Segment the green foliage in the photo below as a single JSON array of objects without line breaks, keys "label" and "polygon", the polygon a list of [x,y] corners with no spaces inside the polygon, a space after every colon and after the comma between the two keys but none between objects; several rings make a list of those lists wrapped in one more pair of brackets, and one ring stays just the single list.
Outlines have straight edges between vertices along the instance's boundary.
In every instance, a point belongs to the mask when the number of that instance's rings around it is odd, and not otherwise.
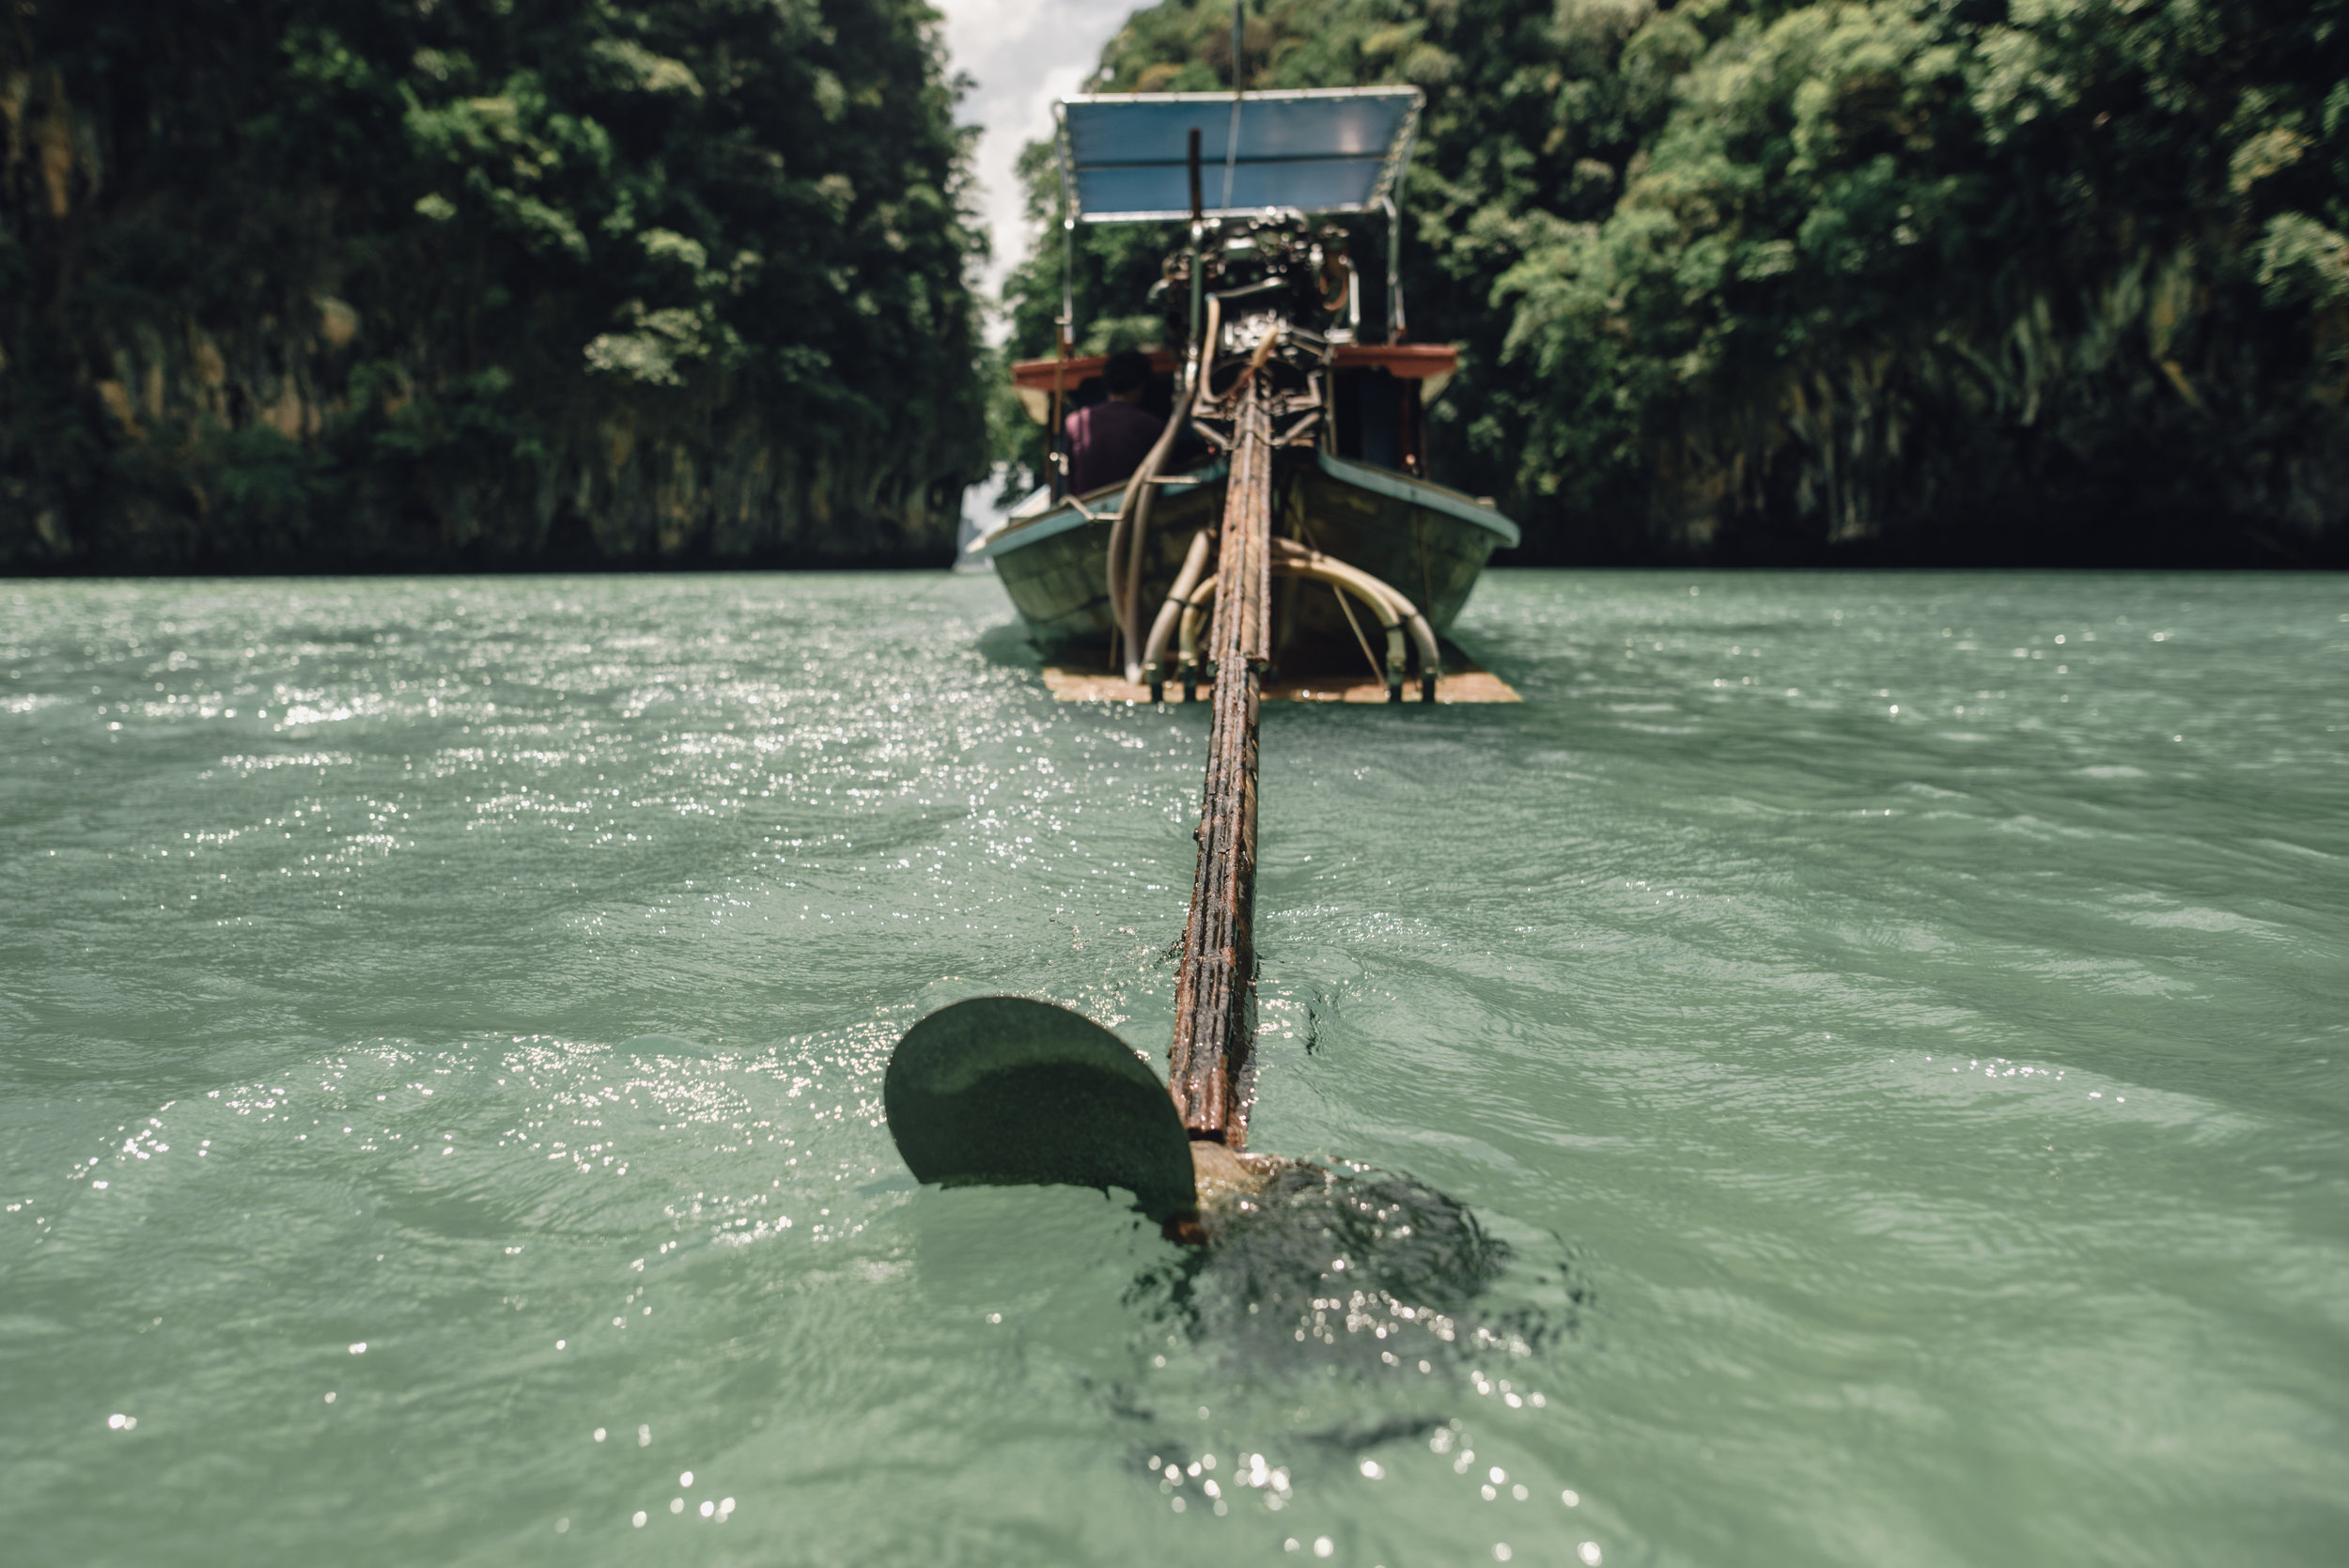
[{"label": "green foliage", "polygon": [[[1529,527],[1529,553],[1555,558],[2064,558],[2310,559],[2341,554],[2349,507],[2349,5],[2155,0],[1264,0],[1252,6],[1243,65],[1252,87],[1416,82],[1430,99],[1409,188],[1406,280],[1415,336],[1461,342],[1465,369],[1437,411],[1439,472],[1469,489],[1501,494]],[[1134,16],[1105,54],[1096,90],[1179,90],[1229,85],[1229,10],[1203,0],[1168,0]],[[1160,240],[1086,231],[1078,271],[1081,321],[1123,312]],[[1042,352],[1059,287],[1056,246],[1014,274],[1016,341]]]},{"label": "green foliage", "polygon": [[2333,308],[2349,302],[2349,240],[2301,212],[2284,212],[2269,219],[2258,248],[2259,278],[2269,304],[2285,307],[2301,304]]},{"label": "green foliage", "polygon": [[[430,558],[439,539],[471,533],[490,556],[527,560],[563,513],[604,529],[607,510],[635,508],[665,553],[722,551],[710,533],[745,507],[768,509],[767,536],[831,528],[834,554],[883,553],[951,527],[954,493],[984,462],[985,413],[967,273],[982,246],[963,210],[966,154],[929,10],[918,0],[189,0],[163,8],[117,0],[32,1],[0,27],[0,485],[63,518],[93,560],[139,518],[179,518],[187,559],[246,558],[239,530],[311,506],[314,557]],[[335,536],[337,505],[373,519],[374,542],[347,549]],[[711,488],[735,469],[739,505]],[[23,545],[0,520],[0,560]]]}]

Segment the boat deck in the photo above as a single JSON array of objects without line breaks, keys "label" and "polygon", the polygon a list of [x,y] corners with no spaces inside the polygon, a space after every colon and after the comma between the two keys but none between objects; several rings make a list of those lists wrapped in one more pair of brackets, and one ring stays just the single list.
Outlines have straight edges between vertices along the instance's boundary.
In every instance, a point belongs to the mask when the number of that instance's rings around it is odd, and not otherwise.
[{"label": "boat deck", "polygon": [[[1384,704],[1389,700],[1383,679],[1365,672],[1303,673],[1268,682],[1262,691],[1263,701]],[[1042,671],[1047,687],[1058,701],[1144,703],[1150,701],[1147,685],[1127,681],[1116,671],[1069,664],[1047,664]],[[1499,676],[1447,646],[1443,673],[1438,677],[1438,704],[1521,703],[1521,695]],[[1405,685],[1405,704],[1419,703],[1418,684],[1415,678]],[[1169,685],[1167,702],[1177,705],[1182,701],[1179,685]],[[1204,706],[1207,693],[1203,685],[1199,700]]]}]

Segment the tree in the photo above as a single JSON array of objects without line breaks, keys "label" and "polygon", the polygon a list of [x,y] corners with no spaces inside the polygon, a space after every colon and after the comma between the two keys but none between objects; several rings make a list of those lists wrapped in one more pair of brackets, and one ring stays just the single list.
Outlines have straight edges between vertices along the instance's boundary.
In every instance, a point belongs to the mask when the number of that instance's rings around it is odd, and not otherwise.
[{"label": "tree", "polygon": [[541,0],[189,0],[171,8],[35,0],[0,29],[6,137],[0,174],[0,561],[93,567],[946,558],[962,485],[985,464],[969,271],[981,244],[965,214],[965,149],[930,13],[918,0],[735,0],[570,6]]},{"label": "tree", "polygon": [[[2349,555],[2349,89],[2343,3],[2211,7],[2202,0],[1836,0],[1823,5],[1695,0],[1661,9],[1642,0],[1268,0],[1251,13],[1244,62],[1252,87],[1415,82],[1430,96],[1408,197],[1407,282],[1416,334],[1463,343],[1465,370],[1436,411],[1439,473],[1501,497],[1528,527],[1527,557],[1554,559],[2318,561]],[[1105,52],[1097,90],[1206,88],[1228,79],[1228,11],[1172,0],[1136,14]],[[1088,232],[1080,272],[1081,316],[1108,320],[1135,270],[1111,241]],[[1049,318],[1057,258],[1038,255],[1011,285],[1022,342]]]}]

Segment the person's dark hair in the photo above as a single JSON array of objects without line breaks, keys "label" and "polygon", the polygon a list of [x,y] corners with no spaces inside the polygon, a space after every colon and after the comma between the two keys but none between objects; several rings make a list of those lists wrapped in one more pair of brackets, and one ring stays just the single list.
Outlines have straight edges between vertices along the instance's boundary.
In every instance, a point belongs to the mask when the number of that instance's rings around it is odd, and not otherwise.
[{"label": "person's dark hair", "polygon": [[1103,373],[1106,389],[1111,395],[1122,395],[1145,384],[1153,374],[1149,356],[1131,349],[1111,354],[1104,366]]}]

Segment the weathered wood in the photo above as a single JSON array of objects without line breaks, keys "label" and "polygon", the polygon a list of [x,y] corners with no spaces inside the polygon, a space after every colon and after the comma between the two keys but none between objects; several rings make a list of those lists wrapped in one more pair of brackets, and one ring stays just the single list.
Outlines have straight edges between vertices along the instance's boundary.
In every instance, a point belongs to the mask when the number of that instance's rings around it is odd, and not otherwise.
[{"label": "weathered wood", "polygon": [[[1387,705],[1390,696],[1383,676],[1361,667],[1358,654],[1355,669],[1296,675],[1284,671],[1260,688],[1260,701],[1265,704],[1290,702]],[[1046,688],[1056,701],[1111,703],[1143,705],[1153,701],[1147,683],[1127,681],[1121,673],[1074,664],[1047,664],[1041,672]],[[1524,699],[1505,680],[1448,645],[1436,698],[1439,705],[1519,703]],[[1179,686],[1168,687],[1167,700],[1179,702]]]},{"label": "weathered wood", "polygon": [[1262,675],[1268,660],[1271,463],[1269,419],[1261,400],[1259,378],[1249,376],[1238,388],[1234,448],[1219,551],[1217,608],[1209,642],[1215,667],[1209,744],[1198,839],[1199,853],[1177,982],[1175,1031],[1171,1055],[1170,1091],[1191,1139],[1244,1147],[1247,1110],[1240,1094],[1252,1047],[1254,959],[1252,928],[1257,806],[1258,722]]}]

